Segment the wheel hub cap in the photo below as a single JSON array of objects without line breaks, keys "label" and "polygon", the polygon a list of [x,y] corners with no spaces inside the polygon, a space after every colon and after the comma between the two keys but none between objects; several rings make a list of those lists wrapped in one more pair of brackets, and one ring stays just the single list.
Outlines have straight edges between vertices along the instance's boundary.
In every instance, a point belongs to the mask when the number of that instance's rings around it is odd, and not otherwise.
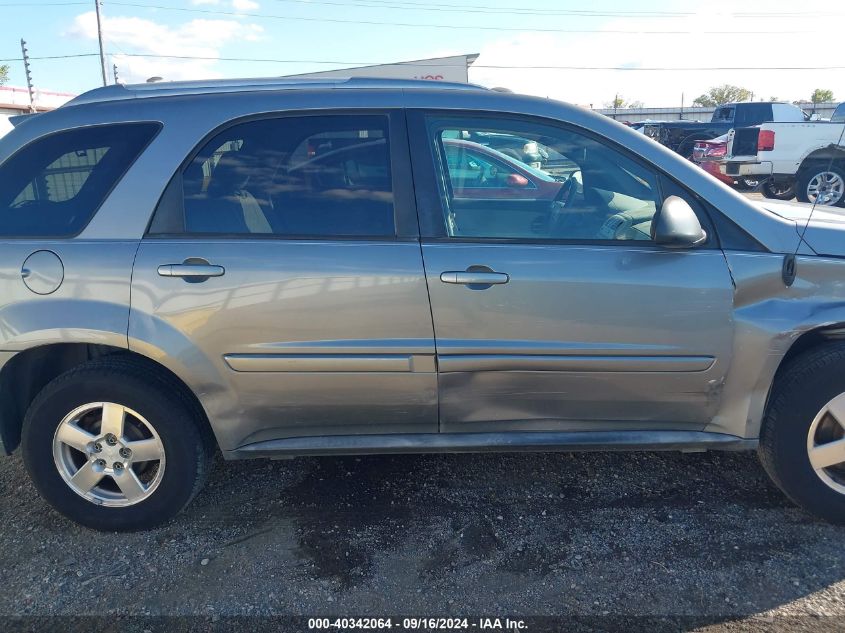
[{"label": "wheel hub cap", "polygon": [[84,498],[98,505],[121,507],[141,502],[152,494],[160,483],[165,468],[165,454],[161,440],[152,425],[135,411],[115,403],[102,402],[86,404],[73,410],[62,419],[54,435],[53,446],[54,462],[61,477],[72,490]]}]

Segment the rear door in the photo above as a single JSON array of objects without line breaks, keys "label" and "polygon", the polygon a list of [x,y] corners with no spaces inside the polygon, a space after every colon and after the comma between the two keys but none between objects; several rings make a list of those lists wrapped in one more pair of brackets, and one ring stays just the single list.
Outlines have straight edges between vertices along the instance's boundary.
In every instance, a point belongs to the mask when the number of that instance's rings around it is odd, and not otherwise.
[{"label": "rear door", "polygon": [[202,142],[169,187],[138,252],[132,284],[131,347],[156,349],[192,375],[225,449],[291,437],[437,431],[437,403],[433,332],[411,189],[406,134],[401,111],[280,116],[237,122]]},{"label": "rear door", "polygon": [[[417,196],[421,213],[422,245],[435,328],[439,372],[441,431],[540,431],[598,429],[700,429],[714,416],[729,361],[733,338],[733,287],[726,263],[713,235],[700,249],[670,250],[655,245],[650,238],[651,217],[668,194],[682,195],[697,207],[694,197],[636,158],[587,132],[554,122],[509,115],[413,112],[410,116]],[[479,138],[508,136],[537,144],[543,151],[542,169],[556,180],[557,192],[551,197],[539,190],[532,204],[502,196],[464,200],[453,180],[485,179],[484,173],[454,172],[443,147],[449,137]],[[707,217],[700,207],[701,221],[709,228]]]}]

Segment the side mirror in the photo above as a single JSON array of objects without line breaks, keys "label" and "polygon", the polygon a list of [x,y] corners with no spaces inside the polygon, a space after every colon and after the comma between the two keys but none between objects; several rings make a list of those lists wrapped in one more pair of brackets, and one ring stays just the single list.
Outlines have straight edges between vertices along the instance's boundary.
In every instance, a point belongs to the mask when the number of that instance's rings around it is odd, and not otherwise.
[{"label": "side mirror", "polygon": [[675,196],[669,196],[652,219],[651,230],[651,237],[655,243],[668,248],[689,248],[701,244],[707,239],[707,235],[690,205],[682,198]]},{"label": "side mirror", "polygon": [[514,188],[522,188],[528,186],[529,182],[527,178],[519,174],[511,173],[506,178],[506,182],[509,187]]}]

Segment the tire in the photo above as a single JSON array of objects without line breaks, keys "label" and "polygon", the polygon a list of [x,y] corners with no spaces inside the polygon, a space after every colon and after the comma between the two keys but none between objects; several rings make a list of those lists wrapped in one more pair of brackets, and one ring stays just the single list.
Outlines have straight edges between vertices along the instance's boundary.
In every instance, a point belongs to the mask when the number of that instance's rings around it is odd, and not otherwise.
[{"label": "tire", "polygon": [[783,182],[775,182],[770,178],[764,182],[761,188],[761,191],[764,197],[768,199],[783,200],[792,200],[795,196],[795,183],[793,182],[787,184]]},{"label": "tire", "polygon": [[[816,448],[837,440],[845,434],[845,343],[832,343],[796,357],[777,375],[762,427],[758,453],[764,468],[777,486],[794,502],[812,514],[834,523],[845,523],[845,449],[842,456],[843,464],[838,463],[838,446],[833,458],[837,464],[817,470],[821,462]],[[832,401],[842,421],[822,413]],[[811,463],[810,435],[817,466]]]},{"label": "tire", "polygon": [[836,184],[836,194],[830,202],[819,202],[819,205],[845,207],[845,169],[839,164],[830,165],[828,161],[813,162],[800,170],[797,177],[796,190],[796,197],[800,202],[813,203],[817,197],[810,193],[811,186],[818,185],[821,178],[832,179]]},{"label": "tire", "polygon": [[[196,404],[155,365],[126,357],[108,357],[87,362],[61,375],[44,387],[30,406],[23,423],[21,447],[24,463],[35,486],[44,499],[58,511],[79,524],[101,531],[129,531],[149,528],[169,520],[187,506],[202,487],[209,471],[214,448],[212,435]],[[112,419],[112,425],[104,428],[103,418]],[[113,438],[105,434],[109,429],[116,430]]]}]

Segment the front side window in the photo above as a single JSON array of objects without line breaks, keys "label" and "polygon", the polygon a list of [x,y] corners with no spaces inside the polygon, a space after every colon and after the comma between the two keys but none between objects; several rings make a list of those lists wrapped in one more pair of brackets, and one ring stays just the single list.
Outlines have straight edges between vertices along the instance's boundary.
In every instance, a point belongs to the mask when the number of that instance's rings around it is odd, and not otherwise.
[{"label": "front side window", "polygon": [[160,128],[157,123],[131,123],[73,129],[42,138],[26,146],[0,166],[0,237],[65,237],[75,235],[83,229],[113,187]]},{"label": "front side window", "polygon": [[386,237],[395,235],[393,196],[387,118],[382,116],[333,115],[263,119],[234,125],[212,138],[186,167],[182,175],[183,203],[179,232],[210,234],[301,236],[359,236]]},{"label": "front side window", "polygon": [[601,241],[608,240],[650,240],[651,222],[660,201],[657,175],[621,152],[577,131],[521,121],[485,119],[455,119],[428,117],[427,128],[436,161],[446,236],[457,238],[480,238]]}]

